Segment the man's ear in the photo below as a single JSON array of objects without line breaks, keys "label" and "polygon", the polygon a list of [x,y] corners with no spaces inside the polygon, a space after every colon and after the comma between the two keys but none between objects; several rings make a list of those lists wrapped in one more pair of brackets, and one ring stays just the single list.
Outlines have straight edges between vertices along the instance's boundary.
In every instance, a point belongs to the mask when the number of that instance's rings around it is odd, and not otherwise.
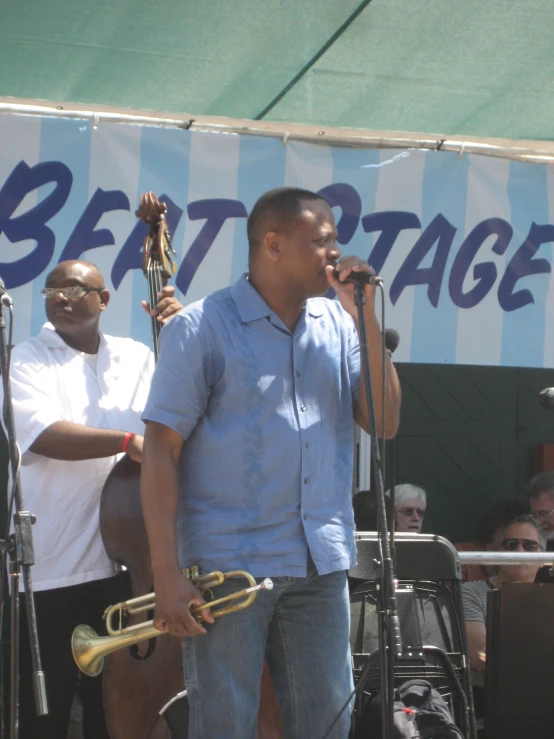
[{"label": "man's ear", "polygon": [[264,237],[263,243],[263,247],[269,257],[273,261],[278,261],[281,256],[281,241],[280,236],[277,232],[271,231],[267,231]]},{"label": "man's ear", "polygon": [[110,294],[108,290],[104,289],[99,293],[100,301],[100,310],[105,310],[109,302],[110,298]]}]

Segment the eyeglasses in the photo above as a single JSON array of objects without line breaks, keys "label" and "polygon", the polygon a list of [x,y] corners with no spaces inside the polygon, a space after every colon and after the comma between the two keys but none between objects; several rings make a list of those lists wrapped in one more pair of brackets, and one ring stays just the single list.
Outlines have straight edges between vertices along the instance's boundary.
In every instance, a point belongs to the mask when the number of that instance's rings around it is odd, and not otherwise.
[{"label": "eyeglasses", "polygon": [[416,512],[420,518],[423,518],[425,514],[425,509],[410,507],[398,508],[396,513],[400,513],[407,516],[412,516]]},{"label": "eyeglasses", "polygon": [[510,538],[504,538],[501,543],[501,549],[509,551],[516,551],[520,543],[525,552],[534,552],[542,550],[542,547],[540,543],[532,539]]},{"label": "eyeglasses", "polygon": [[554,509],[553,509],[549,511],[545,510],[540,510],[533,513],[533,517],[537,520],[539,521],[543,521],[549,518],[554,514]]},{"label": "eyeglasses", "polygon": [[76,286],[71,286],[60,288],[45,288],[40,291],[44,299],[55,299],[60,292],[65,298],[71,300],[78,300],[82,298],[90,292],[97,292],[99,293],[106,289],[103,287],[87,287],[78,285]]}]

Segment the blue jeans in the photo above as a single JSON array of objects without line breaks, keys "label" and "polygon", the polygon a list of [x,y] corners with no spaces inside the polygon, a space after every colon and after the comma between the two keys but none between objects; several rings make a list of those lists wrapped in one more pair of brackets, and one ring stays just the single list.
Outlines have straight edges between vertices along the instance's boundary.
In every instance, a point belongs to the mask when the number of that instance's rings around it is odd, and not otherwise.
[{"label": "blue jeans", "polygon": [[[319,577],[310,557],[307,578],[288,577],[274,578],[274,590],[260,592],[252,605],[243,611],[224,616],[208,627],[208,635],[183,640],[184,674],[190,706],[189,739],[255,739],[263,661],[267,661],[282,716],[284,739],[322,739],[353,689],[349,639],[350,609],[346,572],[340,571]],[[350,707],[345,710],[328,739],[346,739],[350,733]],[[228,581],[214,590],[214,599],[237,589],[240,581]]]}]

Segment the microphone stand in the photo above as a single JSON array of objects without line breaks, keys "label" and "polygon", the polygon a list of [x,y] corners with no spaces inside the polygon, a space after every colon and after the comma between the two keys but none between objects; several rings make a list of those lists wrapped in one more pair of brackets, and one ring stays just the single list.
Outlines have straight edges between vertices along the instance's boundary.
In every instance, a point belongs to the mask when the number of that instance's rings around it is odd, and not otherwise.
[{"label": "microphone stand", "polygon": [[0,367],[4,397],[4,420],[9,450],[13,496],[15,502],[14,533],[1,543],[3,564],[7,552],[10,558],[11,606],[10,665],[10,739],[19,739],[19,642],[20,638],[19,619],[19,582],[22,573],[25,590],[28,629],[30,638],[36,710],[38,715],[46,715],[48,710],[44,676],[42,669],[38,638],[36,615],[32,584],[31,566],[34,562],[34,547],[31,527],[35,517],[28,511],[23,510],[23,501],[19,474],[20,462],[20,454],[16,439],[9,373],[8,348],[6,340],[6,323],[3,306],[11,307],[12,303],[11,298],[4,292],[0,301]]},{"label": "microphone stand", "polygon": [[396,435],[391,441],[389,445],[389,479],[390,501],[390,505],[392,520],[390,523],[390,543],[393,561],[393,565],[396,566],[395,533],[395,512],[396,508],[395,501],[396,471]]},{"label": "microphone stand", "polygon": [[394,676],[395,658],[400,655],[402,649],[395,591],[394,572],[387,521],[380,447],[376,419],[366,332],[366,325],[364,309],[365,302],[364,285],[358,282],[354,282],[354,296],[358,314],[360,352],[366,396],[371,446],[371,463],[376,492],[377,518],[381,573],[381,582],[378,591],[378,630],[380,669],[381,703],[382,739],[392,739],[394,704]]}]

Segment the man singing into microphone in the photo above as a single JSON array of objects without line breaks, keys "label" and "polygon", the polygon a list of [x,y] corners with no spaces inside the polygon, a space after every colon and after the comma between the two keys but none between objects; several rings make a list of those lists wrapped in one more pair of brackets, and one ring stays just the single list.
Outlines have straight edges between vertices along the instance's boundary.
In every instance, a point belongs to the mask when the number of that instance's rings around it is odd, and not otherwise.
[{"label": "man singing into microphone", "polygon": [[[232,285],[186,308],[162,330],[161,351],[145,413],[146,428],[142,472],[142,499],[150,545],[157,603],[155,624],[184,639],[184,671],[190,705],[189,739],[254,739],[264,655],[268,663],[282,715],[286,739],[321,739],[352,691],[349,646],[349,604],[346,570],[355,563],[355,549],[351,489],[353,463],[353,418],[368,430],[366,397],[360,366],[354,286],[346,281],[351,273],[372,273],[367,263],[355,256],[340,258],[333,212],[315,192],[284,187],[262,195],[248,218],[249,272]],[[188,612],[191,605],[203,603],[200,592],[180,574],[180,566],[199,564],[202,571],[242,569],[258,578],[273,577],[274,590],[261,593],[250,608],[224,617],[203,629]],[[374,308],[374,285],[365,284],[367,334],[378,426],[382,426],[381,335]],[[399,420],[400,388],[390,357],[386,356],[386,437],[394,436]],[[350,725],[349,710],[344,712],[328,737],[346,739]],[[225,582],[214,597],[236,589],[236,584]],[[330,286],[336,291],[338,301],[323,298]]]}]

